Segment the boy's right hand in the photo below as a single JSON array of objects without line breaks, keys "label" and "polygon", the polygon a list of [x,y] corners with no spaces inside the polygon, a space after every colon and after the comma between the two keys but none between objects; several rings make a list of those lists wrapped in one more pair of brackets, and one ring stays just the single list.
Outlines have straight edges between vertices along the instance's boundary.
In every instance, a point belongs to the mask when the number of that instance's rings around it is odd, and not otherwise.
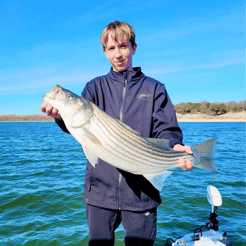
[{"label": "boy's right hand", "polygon": [[60,118],[61,116],[58,110],[48,103],[44,101],[41,105],[41,111],[45,113],[46,113],[47,116],[51,116],[53,118]]}]

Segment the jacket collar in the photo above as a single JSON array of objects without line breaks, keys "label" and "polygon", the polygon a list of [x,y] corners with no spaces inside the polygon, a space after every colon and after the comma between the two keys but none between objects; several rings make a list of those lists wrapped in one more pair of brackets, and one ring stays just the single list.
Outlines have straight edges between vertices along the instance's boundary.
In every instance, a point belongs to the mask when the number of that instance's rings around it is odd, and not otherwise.
[{"label": "jacket collar", "polygon": [[133,70],[126,70],[122,72],[118,72],[114,71],[112,67],[111,66],[110,72],[108,74],[113,81],[124,83],[125,79],[127,79],[127,82],[134,82],[138,81],[141,76],[145,76],[144,75],[141,70],[141,67],[134,67]]}]

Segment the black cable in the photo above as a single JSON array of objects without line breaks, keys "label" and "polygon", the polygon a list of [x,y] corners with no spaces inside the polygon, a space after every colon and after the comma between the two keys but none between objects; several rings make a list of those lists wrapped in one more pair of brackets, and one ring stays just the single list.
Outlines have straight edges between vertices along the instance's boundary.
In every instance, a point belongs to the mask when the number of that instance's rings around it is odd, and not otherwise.
[{"label": "black cable", "polygon": [[171,240],[173,242],[177,241],[179,238],[182,238],[180,237],[178,237],[175,241],[171,238],[168,238],[166,241],[166,242],[165,246],[172,246],[172,244],[170,245],[168,241]]}]

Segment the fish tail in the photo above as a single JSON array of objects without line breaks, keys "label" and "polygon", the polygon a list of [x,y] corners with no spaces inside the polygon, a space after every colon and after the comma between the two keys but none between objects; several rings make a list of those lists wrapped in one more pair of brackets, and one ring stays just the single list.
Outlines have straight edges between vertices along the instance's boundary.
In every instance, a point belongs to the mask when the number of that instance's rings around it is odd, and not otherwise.
[{"label": "fish tail", "polygon": [[193,154],[195,158],[194,167],[200,168],[211,172],[218,172],[218,170],[214,163],[213,158],[215,150],[216,143],[218,139],[219,138],[213,138],[201,144],[197,145],[192,148],[193,150]]}]

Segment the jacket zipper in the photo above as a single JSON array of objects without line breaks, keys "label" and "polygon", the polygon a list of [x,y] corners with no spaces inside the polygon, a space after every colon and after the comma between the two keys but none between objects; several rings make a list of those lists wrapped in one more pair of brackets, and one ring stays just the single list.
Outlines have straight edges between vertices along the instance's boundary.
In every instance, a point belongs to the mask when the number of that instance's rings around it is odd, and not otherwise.
[{"label": "jacket zipper", "polygon": [[120,111],[120,121],[124,120],[123,119],[123,110],[124,102],[126,91],[127,80],[125,77],[124,81],[123,94],[121,106]]},{"label": "jacket zipper", "polygon": [[[124,102],[126,92],[127,80],[125,76],[124,81],[123,94],[121,106],[120,111],[120,120],[122,123],[123,118],[123,114]],[[119,198],[119,210],[121,210],[120,194],[120,187],[122,180],[122,175],[123,174],[119,173],[119,194],[118,192]]]}]

